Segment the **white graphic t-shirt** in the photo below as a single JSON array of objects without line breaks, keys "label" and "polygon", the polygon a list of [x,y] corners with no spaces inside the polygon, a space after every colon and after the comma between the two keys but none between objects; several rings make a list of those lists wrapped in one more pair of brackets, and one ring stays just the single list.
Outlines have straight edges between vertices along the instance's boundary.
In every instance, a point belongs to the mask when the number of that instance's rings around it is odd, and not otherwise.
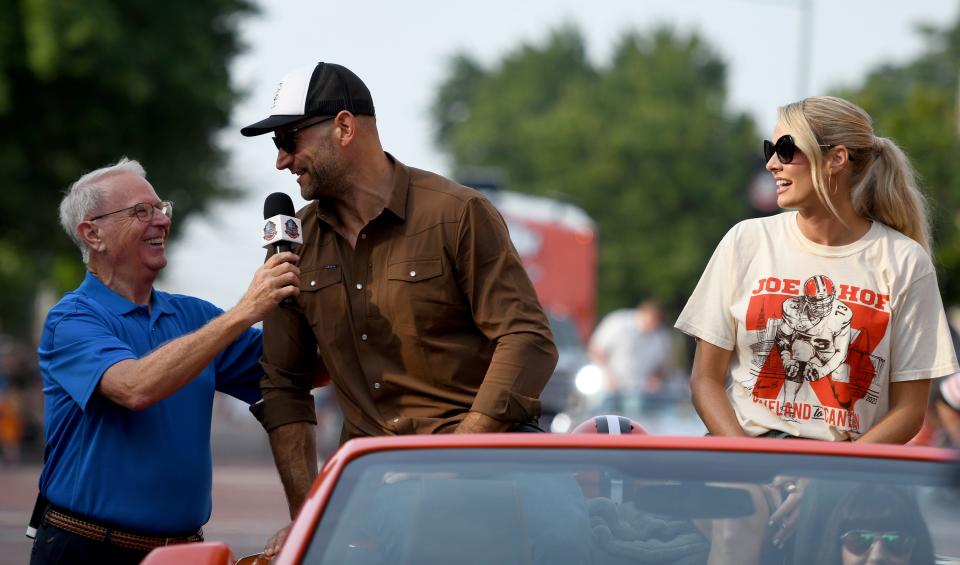
[{"label": "white graphic t-shirt", "polygon": [[844,246],[823,246],[807,240],[798,229],[796,211],[765,218],[746,220],[731,228],[718,246],[675,326],[681,331],[733,352],[730,370],[732,381],[727,392],[742,427],[752,436],[776,429],[800,437],[829,440],[853,440],[865,433],[889,410],[889,383],[939,377],[960,371],[953,349],[932,262],[921,246],[902,234],[876,221],[860,241]]}]

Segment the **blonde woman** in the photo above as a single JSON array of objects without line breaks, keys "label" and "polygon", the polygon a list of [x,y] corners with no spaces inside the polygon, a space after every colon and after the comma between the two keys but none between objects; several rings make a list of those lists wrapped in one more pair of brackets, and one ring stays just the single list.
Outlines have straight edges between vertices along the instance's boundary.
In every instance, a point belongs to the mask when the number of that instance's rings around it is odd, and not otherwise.
[{"label": "blonde woman", "polygon": [[[733,227],[719,244],[675,326],[698,340],[690,383],[694,405],[711,435],[789,437],[839,441],[905,443],[919,431],[924,417],[930,380],[958,371],[931,257],[931,246],[925,202],[908,159],[892,140],[875,136],[869,115],[851,102],[835,97],[813,97],[781,107],[772,140],[764,142],[766,166],[776,181],[778,205],[786,211],[773,217],[746,220]],[[795,520],[799,491],[789,482],[784,503],[770,519]],[[793,524],[782,524],[779,544]]]}]

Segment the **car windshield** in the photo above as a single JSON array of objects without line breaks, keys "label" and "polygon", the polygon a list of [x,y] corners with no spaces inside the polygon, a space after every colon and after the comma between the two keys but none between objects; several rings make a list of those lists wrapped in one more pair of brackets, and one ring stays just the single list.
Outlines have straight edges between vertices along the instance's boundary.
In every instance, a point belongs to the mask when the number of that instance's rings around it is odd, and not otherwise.
[{"label": "car windshield", "polygon": [[[852,563],[872,552],[901,557],[889,563],[933,563],[960,557],[960,501],[953,464],[892,459],[787,454],[666,450],[560,449],[503,449],[425,449],[377,453],[359,458],[345,467],[308,549],[304,563],[323,564],[566,564],[754,562],[811,562]],[[768,526],[771,512],[791,496],[797,502],[788,540],[780,547],[771,540],[780,525]]]}]

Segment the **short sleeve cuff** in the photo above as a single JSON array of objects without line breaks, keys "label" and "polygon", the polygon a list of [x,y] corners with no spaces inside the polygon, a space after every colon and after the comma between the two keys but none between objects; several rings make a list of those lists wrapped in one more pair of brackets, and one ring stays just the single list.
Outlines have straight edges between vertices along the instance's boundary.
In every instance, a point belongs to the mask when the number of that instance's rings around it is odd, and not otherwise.
[{"label": "short sleeve cuff", "polygon": [[735,350],[735,342],[714,332],[708,331],[695,325],[686,319],[682,318],[675,323],[674,327],[678,330],[692,337],[699,339],[726,350],[731,351]]}]

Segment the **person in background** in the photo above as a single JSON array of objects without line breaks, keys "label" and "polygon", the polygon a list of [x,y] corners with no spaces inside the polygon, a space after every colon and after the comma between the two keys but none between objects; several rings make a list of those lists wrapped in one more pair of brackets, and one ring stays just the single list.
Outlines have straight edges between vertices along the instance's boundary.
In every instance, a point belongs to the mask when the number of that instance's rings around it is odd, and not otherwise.
[{"label": "person in background", "polygon": [[236,306],[226,312],[198,298],[157,291],[152,285],[167,263],[166,250],[174,205],[158,197],[139,162],[126,159],[84,175],[69,188],[59,207],[62,227],[80,248],[87,272],[81,286],[66,295],[48,312],[37,353],[44,387],[45,433],[44,465],[39,479],[41,513],[30,564],[135,564],[156,546],[202,540],[201,528],[210,517],[212,477],[210,431],[214,391],[222,391],[249,403],[259,400],[261,333],[250,326],[260,320],[284,298],[297,295],[299,284],[295,254],[280,253],[256,271],[249,288]]},{"label": "person in background", "polygon": [[24,420],[23,416],[24,404],[22,390],[9,376],[4,366],[9,365],[11,355],[0,352],[0,464],[14,466],[20,463],[21,448],[24,432]]},{"label": "person in background", "polygon": [[[733,227],[720,242],[675,326],[698,340],[690,383],[694,405],[711,435],[780,437],[904,444],[922,428],[930,380],[959,371],[933,265],[925,201],[906,155],[892,140],[875,135],[869,114],[846,99],[815,96],[781,107],[772,140],[763,142],[766,167],[777,183],[778,205],[788,211],[772,217],[746,220]],[[789,491],[783,504],[771,514],[775,545],[782,545],[794,530],[804,482]],[[809,538],[795,544],[799,550],[818,546]],[[808,555],[797,562],[811,562]]]},{"label": "person in background", "polygon": [[651,405],[667,396],[669,384],[667,380],[672,366],[672,350],[670,334],[663,325],[663,316],[659,303],[647,299],[635,308],[612,311],[604,317],[590,338],[588,350],[592,362],[604,371],[610,390],[608,405],[600,411],[638,418]]}]

